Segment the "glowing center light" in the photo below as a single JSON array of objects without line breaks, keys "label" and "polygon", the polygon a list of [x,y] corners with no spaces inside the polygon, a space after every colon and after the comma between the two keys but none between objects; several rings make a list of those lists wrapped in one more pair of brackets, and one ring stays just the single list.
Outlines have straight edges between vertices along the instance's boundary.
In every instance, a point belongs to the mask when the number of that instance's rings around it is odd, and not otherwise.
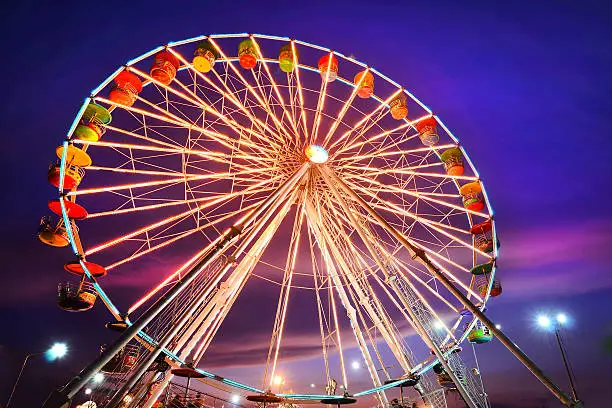
[{"label": "glowing center light", "polygon": [[93,380],[94,383],[101,383],[104,379],[104,374],[100,373],[98,373],[94,375]]},{"label": "glowing center light", "polygon": [[280,376],[275,376],[273,380],[273,383],[276,385],[280,385],[284,383],[284,381],[282,377]]},{"label": "glowing center light", "polygon": [[325,163],[328,159],[328,153],[322,146],[312,144],[308,146],[305,150],[305,155],[311,162],[320,164]]},{"label": "glowing center light", "polygon": [[565,314],[561,313],[557,315],[557,322],[561,324],[563,324],[567,323],[567,316]]},{"label": "glowing center light", "polygon": [[240,400],[240,396],[235,394],[231,396],[231,402],[235,404],[239,402]]}]

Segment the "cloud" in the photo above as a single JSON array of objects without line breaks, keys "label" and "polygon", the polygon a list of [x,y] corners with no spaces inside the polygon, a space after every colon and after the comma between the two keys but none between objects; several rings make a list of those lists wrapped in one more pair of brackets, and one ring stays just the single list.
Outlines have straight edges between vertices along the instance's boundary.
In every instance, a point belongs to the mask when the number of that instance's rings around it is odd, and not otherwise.
[{"label": "cloud", "polygon": [[612,239],[612,222],[606,220],[553,226],[544,226],[531,229],[511,230],[501,235],[502,245],[498,265],[505,292],[511,298],[530,298],[535,296],[566,295],[590,292],[612,287],[612,275],[609,271],[608,260],[609,245]]}]

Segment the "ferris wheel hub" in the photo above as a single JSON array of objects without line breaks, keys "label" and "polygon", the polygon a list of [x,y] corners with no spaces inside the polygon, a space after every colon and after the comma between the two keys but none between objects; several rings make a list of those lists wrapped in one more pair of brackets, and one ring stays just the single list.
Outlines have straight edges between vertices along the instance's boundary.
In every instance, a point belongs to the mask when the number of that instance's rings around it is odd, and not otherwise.
[{"label": "ferris wheel hub", "polygon": [[310,144],[305,150],[305,154],[308,160],[314,163],[321,164],[327,162],[329,156],[327,151],[321,146],[314,144]]}]

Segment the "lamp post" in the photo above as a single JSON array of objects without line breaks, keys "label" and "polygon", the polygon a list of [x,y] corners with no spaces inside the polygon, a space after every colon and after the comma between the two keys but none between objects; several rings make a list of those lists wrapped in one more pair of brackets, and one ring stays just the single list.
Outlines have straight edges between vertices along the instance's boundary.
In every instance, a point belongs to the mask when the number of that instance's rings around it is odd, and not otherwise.
[{"label": "lamp post", "polygon": [[546,315],[539,315],[537,318],[537,322],[539,326],[545,329],[553,329],[554,331],[563,362],[570,385],[573,397],[575,401],[579,401],[573,377],[570,370],[568,360],[561,341],[560,334],[560,327],[568,323],[568,317],[563,313],[559,313],[553,318]]},{"label": "lamp post", "polygon": [[30,353],[26,355],[22,365],[7,402],[6,408],[9,408],[11,401],[15,391],[23,372],[26,365],[30,357],[46,354],[50,360],[60,359],[66,355],[68,349],[66,343],[54,343],[48,350],[34,353]]}]

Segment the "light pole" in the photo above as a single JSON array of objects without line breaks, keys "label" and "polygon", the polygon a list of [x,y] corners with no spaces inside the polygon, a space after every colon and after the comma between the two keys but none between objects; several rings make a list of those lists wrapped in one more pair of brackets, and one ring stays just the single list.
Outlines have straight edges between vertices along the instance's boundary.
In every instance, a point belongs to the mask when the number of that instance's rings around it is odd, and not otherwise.
[{"label": "light pole", "polygon": [[559,313],[553,318],[546,315],[539,315],[537,318],[538,325],[543,328],[549,330],[553,328],[563,362],[570,385],[573,397],[575,401],[579,401],[573,377],[570,370],[568,360],[560,338],[560,327],[568,323],[568,317],[563,313]]},{"label": "light pole", "polygon": [[26,365],[30,357],[39,355],[46,354],[49,360],[59,359],[65,356],[67,352],[67,345],[64,343],[54,343],[48,350],[40,352],[32,353],[27,354],[24,360],[7,402],[6,407],[9,408],[11,401],[15,391],[23,372]]}]

